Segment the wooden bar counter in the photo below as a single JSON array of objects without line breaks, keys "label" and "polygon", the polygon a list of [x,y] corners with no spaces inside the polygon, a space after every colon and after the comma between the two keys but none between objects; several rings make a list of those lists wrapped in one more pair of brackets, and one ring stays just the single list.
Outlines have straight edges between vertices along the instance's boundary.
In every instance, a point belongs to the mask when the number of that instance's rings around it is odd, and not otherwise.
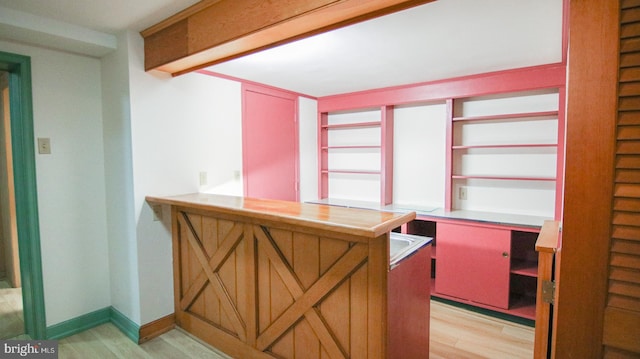
[{"label": "wooden bar counter", "polygon": [[172,222],[175,305],[175,319],[177,325],[235,358],[387,358],[389,251],[389,231],[415,218],[415,213],[393,213],[314,204],[203,194],[189,194],[170,197],[146,197],[150,205],[170,205]]}]

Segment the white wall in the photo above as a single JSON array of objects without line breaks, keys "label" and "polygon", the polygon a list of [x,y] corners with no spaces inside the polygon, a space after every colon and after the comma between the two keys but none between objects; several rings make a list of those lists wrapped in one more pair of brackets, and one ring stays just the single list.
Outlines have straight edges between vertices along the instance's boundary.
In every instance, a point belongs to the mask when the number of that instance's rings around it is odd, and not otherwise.
[{"label": "white wall", "polygon": [[100,60],[44,49],[0,41],[0,51],[24,55],[31,57],[34,125],[35,137],[47,137],[51,139],[52,155],[36,155],[37,190],[46,317],[48,326],[109,306],[110,298],[105,193],[105,177],[103,145]]},{"label": "white wall", "polygon": [[118,36],[118,50],[102,58],[102,69],[104,133],[107,209],[109,260],[111,294],[110,300],[113,307],[135,322],[140,322],[140,307],[137,251],[135,227],[135,216],[133,196],[133,172],[131,142],[131,126],[129,84],[129,50],[127,44],[127,33],[123,33]]},{"label": "white wall", "polygon": [[317,101],[304,97],[299,97],[299,127],[300,181],[300,201],[303,202],[318,199],[318,147],[317,143],[318,139],[318,126]]},{"label": "white wall", "polygon": [[171,237],[168,207],[164,214],[165,221],[154,223],[151,209],[144,199],[149,195],[172,195],[200,191],[199,172],[207,172],[208,181],[213,187],[233,179],[236,172],[241,171],[241,98],[240,83],[200,74],[193,73],[173,78],[166,74],[155,72],[145,72],[143,66],[143,42],[139,34],[130,32],[128,36],[130,55],[131,124],[135,210],[141,314],[139,323],[144,324],[174,312],[171,249]]},{"label": "white wall", "polygon": [[393,199],[395,204],[409,208],[444,208],[445,195],[446,145],[446,106],[443,101],[434,103],[400,106],[394,109],[393,190]]}]

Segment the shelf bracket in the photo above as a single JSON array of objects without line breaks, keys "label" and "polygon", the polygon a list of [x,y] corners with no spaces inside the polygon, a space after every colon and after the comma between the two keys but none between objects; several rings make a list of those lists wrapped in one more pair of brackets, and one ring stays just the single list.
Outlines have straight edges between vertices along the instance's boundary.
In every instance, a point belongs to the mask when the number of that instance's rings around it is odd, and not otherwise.
[{"label": "shelf bracket", "polygon": [[545,303],[550,303],[548,304],[554,305],[555,292],[555,288],[556,286],[554,281],[547,280],[543,280],[545,281],[542,281],[542,298]]}]

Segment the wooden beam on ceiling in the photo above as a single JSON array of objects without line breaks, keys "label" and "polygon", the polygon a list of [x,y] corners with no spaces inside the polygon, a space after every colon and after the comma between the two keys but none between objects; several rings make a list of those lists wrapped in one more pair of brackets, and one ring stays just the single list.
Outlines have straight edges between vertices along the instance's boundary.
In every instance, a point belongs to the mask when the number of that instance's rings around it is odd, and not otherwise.
[{"label": "wooden beam on ceiling", "polygon": [[430,2],[435,0],[285,0],[275,1],[253,0],[204,0],[181,12],[141,32],[144,39],[145,70],[158,70],[171,73],[175,76],[303,38]]}]

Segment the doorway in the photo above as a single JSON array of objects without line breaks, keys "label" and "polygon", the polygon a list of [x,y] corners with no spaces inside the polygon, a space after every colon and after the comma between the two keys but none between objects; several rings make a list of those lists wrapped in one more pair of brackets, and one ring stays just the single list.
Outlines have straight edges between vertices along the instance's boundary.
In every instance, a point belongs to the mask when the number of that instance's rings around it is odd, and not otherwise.
[{"label": "doorway", "polygon": [[5,71],[0,71],[0,339],[14,338],[24,333],[24,327],[20,270],[16,220],[12,157],[10,122],[9,73]]},{"label": "doorway", "polygon": [[15,203],[15,214],[20,275],[20,283],[22,287],[22,298],[24,325],[24,331],[32,339],[46,339],[46,321],[45,316],[41,258],[35,168],[35,155],[31,82],[31,66],[30,57],[0,52],[0,71],[6,72],[8,81],[10,129]]}]

